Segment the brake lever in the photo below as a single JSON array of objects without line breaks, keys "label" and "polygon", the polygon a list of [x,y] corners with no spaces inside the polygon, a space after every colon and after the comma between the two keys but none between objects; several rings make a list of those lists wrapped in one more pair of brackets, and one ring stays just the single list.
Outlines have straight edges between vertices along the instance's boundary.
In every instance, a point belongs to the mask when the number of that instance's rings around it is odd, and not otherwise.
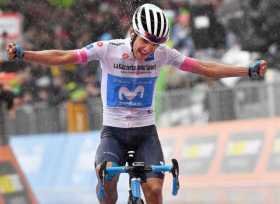
[{"label": "brake lever", "polygon": [[172,159],[172,162],[173,166],[171,172],[173,176],[172,192],[172,193],[174,196],[177,195],[178,191],[180,187],[179,178],[179,165],[177,160],[176,159]]},{"label": "brake lever", "polygon": [[100,200],[104,199],[105,193],[104,185],[105,179],[104,180],[105,176],[107,163],[107,161],[105,161],[101,164],[98,175],[99,177],[98,188],[97,195],[99,200]]},{"label": "brake lever", "polygon": [[107,164],[107,161],[104,161],[101,165],[100,167],[99,174],[100,181],[102,182],[102,185],[104,185],[105,179],[104,181],[105,176],[105,172]]}]

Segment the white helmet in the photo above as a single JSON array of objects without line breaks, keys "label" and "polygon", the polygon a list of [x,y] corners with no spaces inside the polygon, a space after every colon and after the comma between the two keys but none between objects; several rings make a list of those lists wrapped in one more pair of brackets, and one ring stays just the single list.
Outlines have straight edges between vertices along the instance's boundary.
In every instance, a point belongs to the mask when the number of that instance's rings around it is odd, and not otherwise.
[{"label": "white helmet", "polygon": [[143,4],[143,5],[137,8],[134,14],[132,19],[133,29],[136,34],[152,43],[157,44],[163,43],[168,40],[169,28],[168,20],[162,9],[152,4]]}]

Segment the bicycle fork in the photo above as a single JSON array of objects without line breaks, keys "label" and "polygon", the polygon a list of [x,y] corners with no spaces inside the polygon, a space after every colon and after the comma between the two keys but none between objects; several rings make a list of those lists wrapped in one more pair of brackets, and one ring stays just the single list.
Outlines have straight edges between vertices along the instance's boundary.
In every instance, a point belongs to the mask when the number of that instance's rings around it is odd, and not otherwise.
[{"label": "bicycle fork", "polygon": [[[141,186],[140,184],[141,180],[138,176],[137,178],[136,175],[133,175],[129,174],[129,201],[136,200],[141,198],[141,189],[140,191]],[[128,156],[127,161],[129,166],[133,166],[134,158],[135,155],[135,151],[128,151]]]},{"label": "bicycle fork", "polygon": [[130,183],[130,193],[132,197],[132,198],[137,199],[141,198],[141,185],[140,183],[141,179],[139,178],[131,178]]}]

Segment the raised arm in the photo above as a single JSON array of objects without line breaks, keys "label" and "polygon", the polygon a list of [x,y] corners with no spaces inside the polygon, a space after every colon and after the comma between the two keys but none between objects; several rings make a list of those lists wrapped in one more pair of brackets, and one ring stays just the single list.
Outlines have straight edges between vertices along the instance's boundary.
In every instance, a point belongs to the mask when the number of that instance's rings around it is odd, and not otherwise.
[{"label": "raised arm", "polygon": [[51,65],[52,65],[73,64],[78,62],[77,51],[75,50],[66,50],[68,51],[62,50],[54,50],[34,51],[24,51],[20,46],[15,44],[16,43],[10,43],[7,48],[7,52],[8,54],[9,60],[12,60],[16,58],[22,59],[26,61],[35,62],[42,64]]},{"label": "raised arm", "polygon": [[46,50],[44,51],[25,51],[24,54],[24,60],[29,61],[40,63],[42,64],[53,65],[72,64],[77,63],[77,61],[76,52],[73,50],[63,51],[65,50]]},{"label": "raised arm", "polygon": [[187,71],[212,78],[236,77],[243,77],[248,76],[254,79],[260,78],[264,77],[267,67],[267,62],[263,60],[258,60],[253,63],[248,67],[236,66],[232,65],[228,65],[220,63],[210,62],[203,61],[190,58],[186,58],[182,65],[181,64],[181,69]]}]

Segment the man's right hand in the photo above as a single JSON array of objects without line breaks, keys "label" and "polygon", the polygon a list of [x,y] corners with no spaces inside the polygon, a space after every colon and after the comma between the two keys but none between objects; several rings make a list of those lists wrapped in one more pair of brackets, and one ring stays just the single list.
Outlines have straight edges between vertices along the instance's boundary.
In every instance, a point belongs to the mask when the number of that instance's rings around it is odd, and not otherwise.
[{"label": "man's right hand", "polygon": [[16,57],[16,44],[14,43],[9,43],[7,47],[7,54],[8,58],[10,61],[15,59]]},{"label": "man's right hand", "polygon": [[24,55],[24,51],[22,47],[20,45],[13,43],[9,43],[7,47],[7,52],[8,58],[9,60],[13,60],[17,58],[18,59],[22,59]]}]

